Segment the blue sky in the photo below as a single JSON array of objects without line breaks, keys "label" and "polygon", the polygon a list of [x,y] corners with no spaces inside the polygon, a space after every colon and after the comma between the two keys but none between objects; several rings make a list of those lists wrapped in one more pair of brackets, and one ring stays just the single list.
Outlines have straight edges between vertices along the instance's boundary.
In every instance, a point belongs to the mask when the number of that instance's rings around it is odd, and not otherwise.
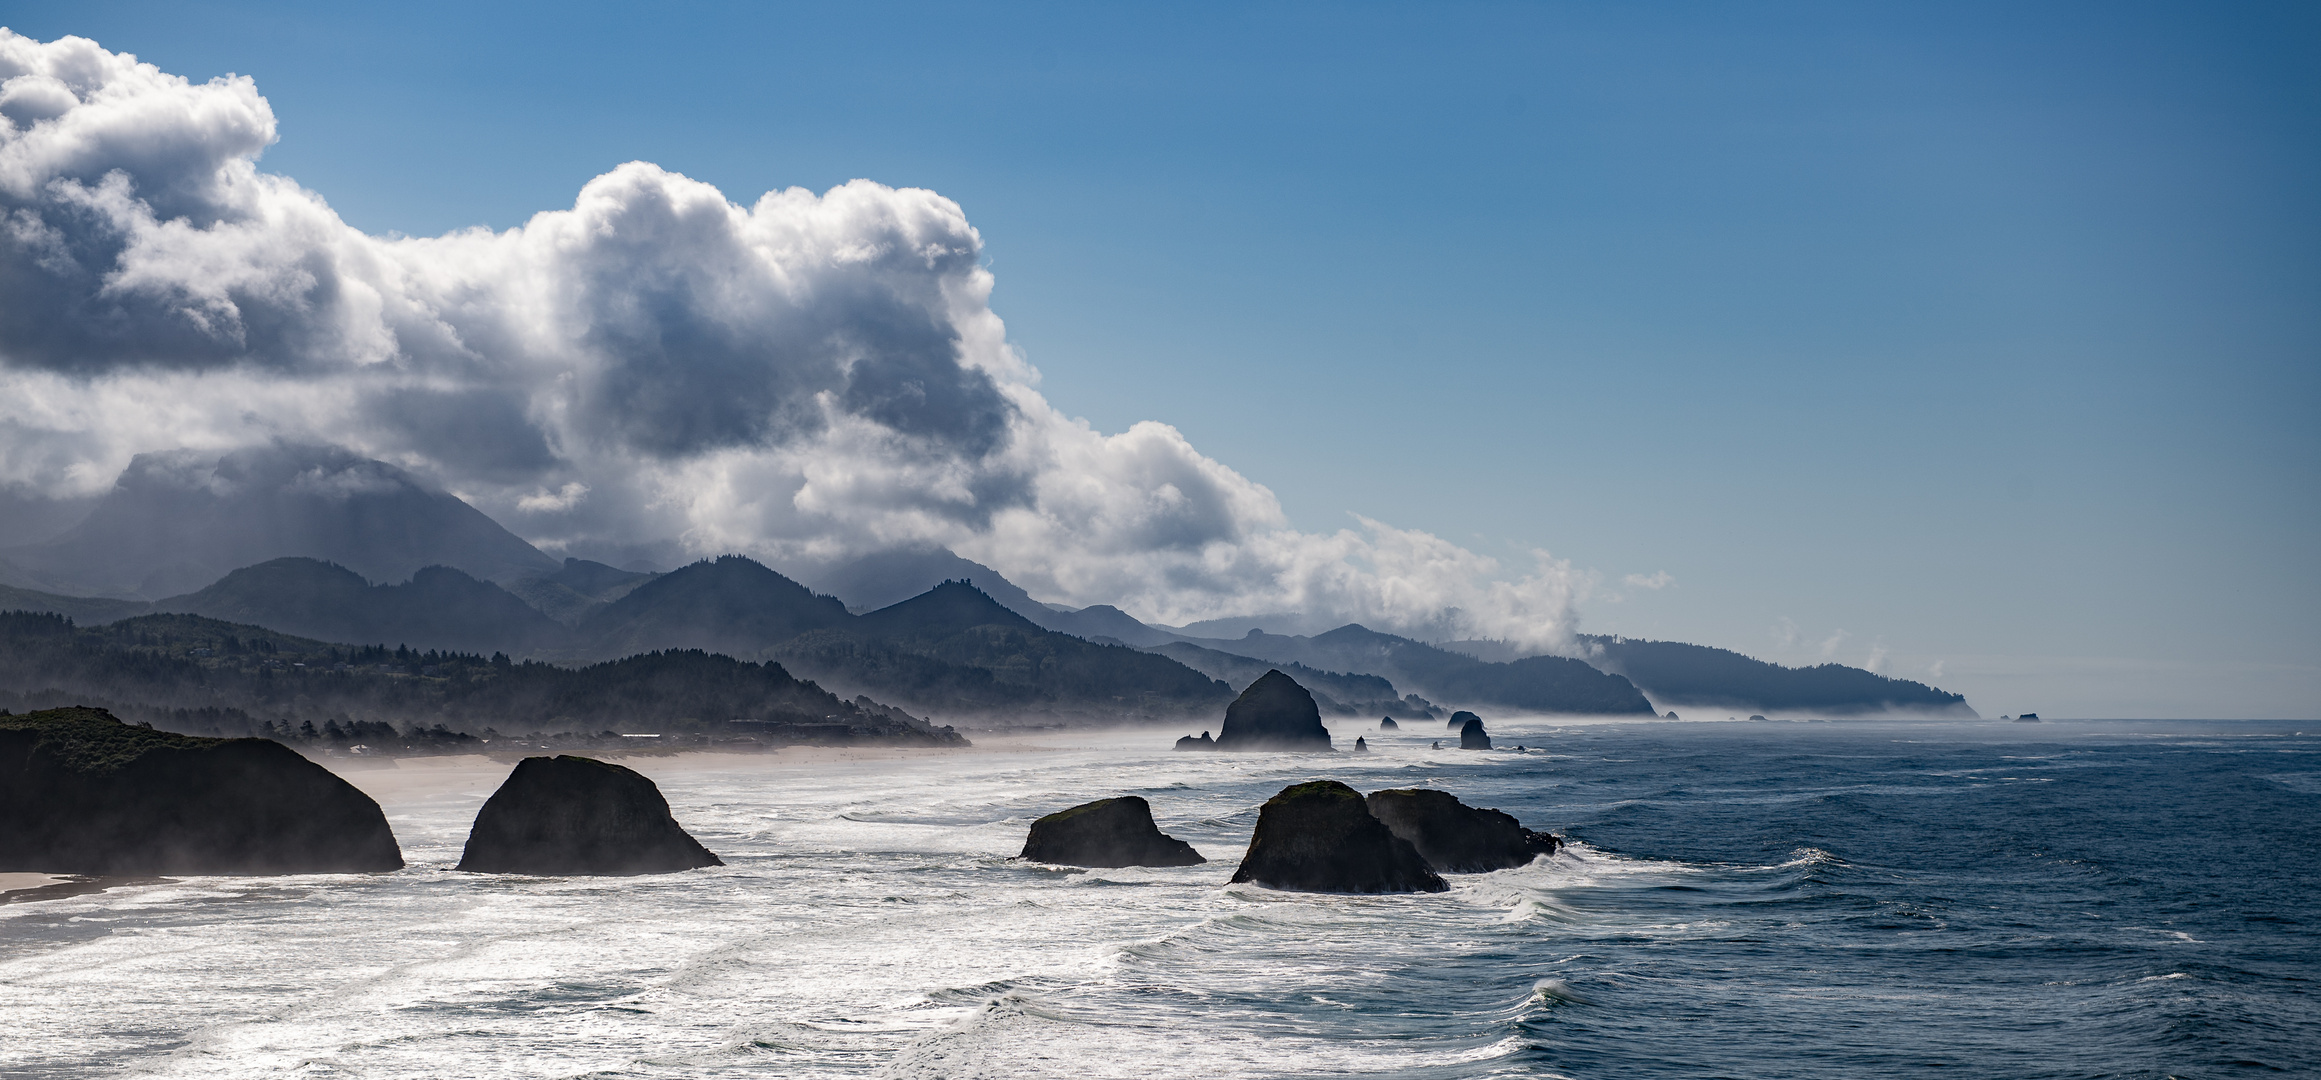
[{"label": "blue sky", "polygon": [[1953,5],[1918,11],[1851,5],[1576,5],[921,6],[97,4],[0,6],[0,23],[44,39],[75,32],[190,77],[251,74],[282,122],[264,167],[297,178],[363,230],[428,235],[467,225],[516,226],[618,163],[638,158],[714,183],[738,201],[790,184],[820,190],[854,177],[935,189],[965,207],[1000,283],[992,302],[1057,406],[1111,432],[1153,418],[1277,493],[1298,527],[1329,531],[1358,513],[1507,557],[1541,546],[1600,576],[1584,629],[1712,643],[1792,663],[1831,658],[1963,690],[1985,712],[2315,716],[2321,706],[2321,132],[2321,16],[2296,5]]}]

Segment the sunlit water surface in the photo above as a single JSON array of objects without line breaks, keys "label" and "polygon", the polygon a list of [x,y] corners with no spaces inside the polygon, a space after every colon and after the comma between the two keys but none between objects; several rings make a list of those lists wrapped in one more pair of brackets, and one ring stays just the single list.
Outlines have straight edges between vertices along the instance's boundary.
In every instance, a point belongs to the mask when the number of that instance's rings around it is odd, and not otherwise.
[{"label": "sunlit water surface", "polygon": [[[1165,749],[1177,732],[1059,735],[881,760],[801,762],[793,755],[629,759],[661,785],[681,823],[726,860],[725,868],[639,879],[542,879],[453,873],[467,826],[507,766],[430,762],[347,775],[380,796],[411,866],[387,875],[199,879],[0,907],[0,1074],[15,1076],[705,1077],[714,1076],[1074,1077],[1389,1076],[1727,1077],[2321,1075],[2321,823],[2321,724],[1565,724],[1496,721],[1497,736],[1532,753],[1430,751],[1440,732],[1413,725],[1367,756],[1185,755]],[[1335,898],[1226,885],[1264,798],[1288,783],[1320,776],[1361,787],[1435,786],[1572,838],[1567,852],[1519,870],[1453,877],[1448,895]],[[1126,792],[1148,797],[1162,825],[1212,860],[1193,869],[1073,871],[1012,861],[1031,818],[1076,802]]]}]

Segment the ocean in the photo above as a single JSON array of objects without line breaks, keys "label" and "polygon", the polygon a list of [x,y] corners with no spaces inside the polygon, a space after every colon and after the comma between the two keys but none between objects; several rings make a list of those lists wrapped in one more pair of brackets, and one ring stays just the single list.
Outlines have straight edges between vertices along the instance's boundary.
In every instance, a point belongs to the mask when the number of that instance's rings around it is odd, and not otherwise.
[{"label": "ocean", "polygon": [[[1490,719],[1502,752],[1429,749],[1445,732],[1419,722],[1387,735],[1335,720],[1342,746],[1369,735],[1371,755],[1176,754],[1176,730],[987,737],[972,751],[850,754],[819,751],[626,759],[661,786],[680,821],[729,865],[648,879],[537,879],[453,873],[469,821],[509,766],[473,758],[372,765],[345,774],[380,798],[411,865],[385,875],[184,879],[0,908],[0,1076],[424,1077],[1571,1077],[2200,1077],[2321,1074],[2321,722],[1584,722]],[[1449,894],[1376,897],[1300,895],[1227,884],[1264,799],[1286,783],[1335,778],[1361,789],[1435,786],[1567,837],[1564,852],[1521,869],[1453,877]],[[1148,798],[1162,827],[1212,860],[1191,868],[1072,871],[1011,861],[1032,818],[1079,802],[1128,792]]]}]

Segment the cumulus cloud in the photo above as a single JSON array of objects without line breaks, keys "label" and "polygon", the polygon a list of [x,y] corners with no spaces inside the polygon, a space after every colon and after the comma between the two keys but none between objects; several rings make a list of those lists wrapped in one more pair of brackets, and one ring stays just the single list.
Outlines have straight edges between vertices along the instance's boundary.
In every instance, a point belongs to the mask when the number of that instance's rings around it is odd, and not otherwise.
[{"label": "cumulus cloud", "polygon": [[570,208],[542,212],[519,228],[419,238],[369,236],[342,222],[320,195],[257,166],[279,131],[269,103],[246,76],[196,83],[78,37],[43,43],[0,29],[0,487],[64,496],[100,490],[140,451],[231,449],[272,440],[337,444],[430,477],[552,552],[657,548],[689,556],[737,550],[776,561],[826,558],[905,544],[944,544],[1059,602],[1114,602],[1146,618],[1174,622],[1260,611],[1309,610],[1430,636],[1496,638],[1549,648],[1568,642],[1581,575],[1541,551],[1514,568],[1423,533],[1365,519],[1332,534],[1290,530],[1273,492],[1197,451],[1174,427],[1151,421],[1108,435],[1051,407],[993,311],[979,235],[956,204],[934,192],[855,181],[819,194],[792,187],[740,206],[709,185],[636,161],[589,181]]}]

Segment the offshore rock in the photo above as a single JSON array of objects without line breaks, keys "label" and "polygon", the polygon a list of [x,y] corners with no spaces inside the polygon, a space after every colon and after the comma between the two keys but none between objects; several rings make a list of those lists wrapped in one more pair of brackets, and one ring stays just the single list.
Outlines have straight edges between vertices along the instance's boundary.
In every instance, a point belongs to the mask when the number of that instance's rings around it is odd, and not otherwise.
[{"label": "offshore rock", "polygon": [[1391,716],[1383,717],[1380,723],[1380,730],[1398,730],[1399,726]]},{"label": "offshore rock", "polygon": [[1209,732],[1205,731],[1197,738],[1190,736],[1181,737],[1175,744],[1175,750],[1216,750],[1216,744]]},{"label": "offshore rock", "polygon": [[478,813],[457,869],[470,872],[542,875],[632,875],[666,873],[724,864],[683,830],[673,818],[663,797],[651,780],[625,767],[578,756],[524,758]]},{"label": "offshore rock", "polygon": [[1480,721],[1479,717],[1474,712],[1461,710],[1452,713],[1447,723],[1447,727],[1454,730],[1462,730],[1468,721]]},{"label": "offshore rock", "polygon": [[1396,836],[1410,843],[1429,864],[1441,872],[1482,872],[1526,865],[1539,856],[1552,854],[1561,846],[1557,837],[1524,828],[1516,818],[1498,810],[1469,807],[1447,792],[1428,789],[1393,789],[1371,793],[1366,800],[1369,811]]},{"label": "offshore rock", "polygon": [[1105,868],[1136,866],[1189,866],[1206,862],[1189,844],[1160,832],[1153,820],[1147,800],[1135,795],[1090,802],[1042,817],[1033,823],[1020,857],[1027,860],[1063,865]]},{"label": "offshore rock", "polygon": [[1368,753],[1369,749],[1366,743],[1366,738],[1358,736],[1354,748],[1354,752],[1359,753]]},{"label": "offshore rock", "polygon": [[0,717],[0,870],[103,875],[218,875],[374,872],[398,870],[404,863],[384,815],[374,800],[323,767],[272,740],[200,738],[127,725],[102,709],[74,707]]},{"label": "offshore rock", "polygon": [[1263,805],[1247,854],[1231,880],[1291,891],[1342,893],[1442,892],[1448,887],[1409,842],[1398,837],[1371,814],[1361,794],[1336,781],[1315,781],[1286,787]]},{"label": "offshore rock", "polygon": [[1464,750],[1492,750],[1492,742],[1481,720],[1469,714],[1470,718],[1460,729],[1460,748]]},{"label": "offshore rock", "polygon": [[1310,692],[1280,670],[1270,670],[1252,683],[1228,708],[1215,748],[1236,751],[1300,750],[1328,750],[1331,746],[1330,734],[1320,721],[1319,709]]}]

